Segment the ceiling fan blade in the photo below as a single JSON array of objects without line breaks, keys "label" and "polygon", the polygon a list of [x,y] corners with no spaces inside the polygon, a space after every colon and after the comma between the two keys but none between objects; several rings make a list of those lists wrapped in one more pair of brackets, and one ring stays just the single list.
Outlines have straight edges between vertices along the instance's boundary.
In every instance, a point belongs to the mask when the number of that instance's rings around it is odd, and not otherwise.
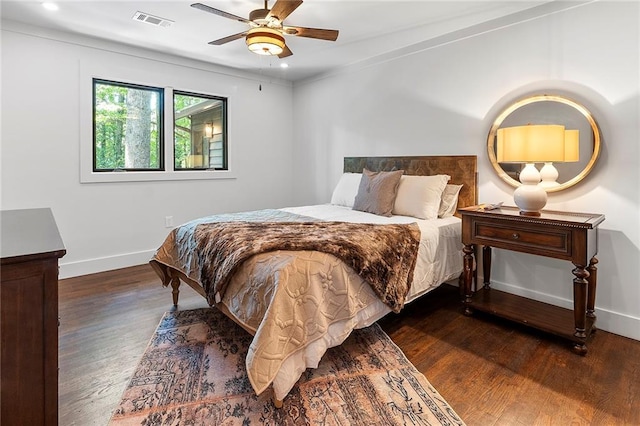
[{"label": "ceiling fan blade", "polygon": [[281,22],[302,4],[304,2],[301,0],[277,0],[276,2],[269,12],[268,17],[275,17]]},{"label": "ceiling fan blade", "polygon": [[247,35],[247,32],[242,32],[240,33],[239,33],[222,38],[221,38],[217,40],[211,41],[207,44],[214,45],[221,45],[244,37]]},{"label": "ceiling fan blade", "polygon": [[338,37],[339,31],[337,30],[319,29],[313,28],[299,27],[295,27],[287,26],[283,28],[285,34],[303,37],[319,39],[331,41],[335,41]]},{"label": "ceiling fan blade", "polygon": [[241,22],[246,23],[251,23],[248,19],[237,16],[232,14],[206,5],[201,3],[195,3],[190,5],[191,7],[207,12],[220,16]]},{"label": "ceiling fan blade", "polygon": [[285,45],[282,53],[281,53],[277,56],[282,59],[283,58],[290,56],[293,54],[292,52],[287,45]]}]

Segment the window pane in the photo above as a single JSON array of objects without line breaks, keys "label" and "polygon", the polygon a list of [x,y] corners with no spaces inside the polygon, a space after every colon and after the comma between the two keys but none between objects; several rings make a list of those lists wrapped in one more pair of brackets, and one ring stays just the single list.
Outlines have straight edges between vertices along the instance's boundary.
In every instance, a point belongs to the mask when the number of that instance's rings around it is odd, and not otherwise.
[{"label": "window pane", "polygon": [[227,170],[226,139],[226,98],[222,98],[183,92],[174,91],[174,163],[175,170],[214,169]]},{"label": "window pane", "polygon": [[94,171],[135,170],[163,170],[162,99],[162,89],[94,79],[93,84],[94,128]]}]

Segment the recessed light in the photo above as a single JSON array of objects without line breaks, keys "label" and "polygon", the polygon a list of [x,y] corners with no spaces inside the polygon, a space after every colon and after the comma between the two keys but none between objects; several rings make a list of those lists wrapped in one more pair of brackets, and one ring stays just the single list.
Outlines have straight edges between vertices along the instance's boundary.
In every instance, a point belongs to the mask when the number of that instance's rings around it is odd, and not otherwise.
[{"label": "recessed light", "polygon": [[282,68],[287,68],[290,66],[286,63],[281,63],[280,66]]},{"label": "recessed light", "polygon": [[44,8],[50,11],[56,11],[60,9],[56,3],[49,2],[45,2],[41,4]]}]

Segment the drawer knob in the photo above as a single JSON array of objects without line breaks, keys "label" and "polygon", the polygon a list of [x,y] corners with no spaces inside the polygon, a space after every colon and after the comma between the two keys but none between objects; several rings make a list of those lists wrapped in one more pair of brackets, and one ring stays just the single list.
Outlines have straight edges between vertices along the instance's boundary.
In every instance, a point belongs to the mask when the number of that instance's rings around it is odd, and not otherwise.
[{"label": "drawer knob", "polygon": [[513,239],[515,240],[519,239],[519,234],[515,233],[513,233],[512,236]]}]

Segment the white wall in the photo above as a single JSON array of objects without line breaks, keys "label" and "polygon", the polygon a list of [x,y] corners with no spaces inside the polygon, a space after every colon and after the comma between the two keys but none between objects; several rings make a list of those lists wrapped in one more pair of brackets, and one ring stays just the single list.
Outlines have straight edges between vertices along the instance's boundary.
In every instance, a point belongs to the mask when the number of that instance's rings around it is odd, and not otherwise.
[{"label": "white wall", "polygon": [[[640,86],[640,3],[605,1],[592,3],[523,22],[506,25],[487,31],[486,25],[475,36],[465,32],[457,39],[448,36],[443,43],[422,43],[393,55],[347,67],[342,71],[294,85],[294,133],[295,195],[297,204],[326,203],[340,175],[343,156],[469,154],[478,155],[480,202],[504,201],[512,205],[512,188],[497,178],[486,154],[486,138],[492,123],[500,110],[526,93],[555,93],[567,95],[584,104],[594,114],[603,134],[602,154],[592,173],[579,185],[563,192],[550,194],[547,208],[606,214],[606,221],[600,226],[598,291],[597,295],[598,327],[640,340],[640,286],[637,281],[640,261],[640,203],[639,94]],[[495,287],[566,307],[572,307],[572,266],[566,262],[503,251],[494,250],[492,278]]]},{"label": "white wall", "polygon": [[[209,214],[290,205],[292,200],[292,88],[289,82],[260,82],[259,76],[243,74],[231,70],[127,47],[35,29],[3,22],[2,35],[2,93],[1,208],[8,209],[51,207],[68,253],[61,260],[61,278],[146,263],[170,231],[165,226],[165,216],[173,216],[175,225]],[[236,179],[80,184],[80,144],[91,144],[91,140],[80,139],[80,102],[81,84],[88,84],[86,79],[80,80],[81,68],[87,64],[133,70],[173,82],[174,88],[229,96],[229,137],[231,169]]]}]

